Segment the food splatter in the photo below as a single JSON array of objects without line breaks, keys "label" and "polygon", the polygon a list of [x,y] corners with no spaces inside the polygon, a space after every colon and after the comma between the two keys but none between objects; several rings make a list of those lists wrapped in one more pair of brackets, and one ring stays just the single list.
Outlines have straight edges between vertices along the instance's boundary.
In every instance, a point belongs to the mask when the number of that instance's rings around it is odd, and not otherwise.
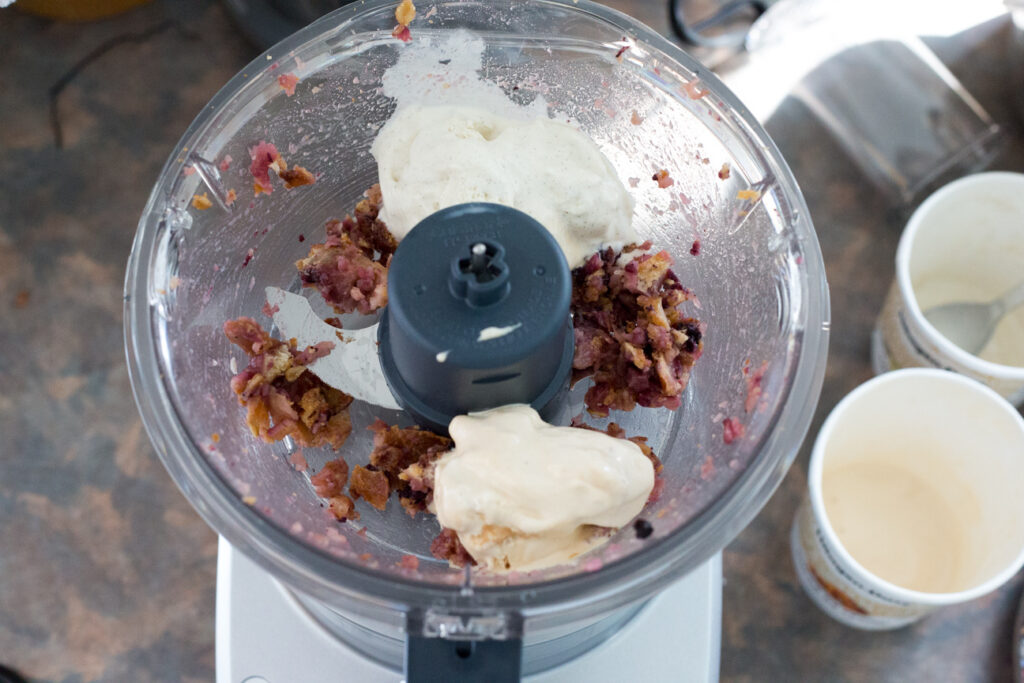
[{"label": "food splatter", "polygon": [[359,520],[360,516],[359,512],[355,510],[354,501],[348,496],[344,494],[339,494],[328,499],[328,506],[330,511],[338,521],[343,522],[350,520]]},{"label": "food splatter", "polygon": [[286,189],[315,183],[315,177],[309,170],[297,165],[290,169],[287,163],[272,143],[261,141],[249,151],[252,160],[250,172],[254,180],[254,194],[258,195],[262,193],[270,194],[273,190],[270,179],[270,170],[274,171],[283,181]]},{"label": "food splatter", "polygon": [[761,192],[757,190],[749,189],[739,190],[736,195],[737,199],[749,201],[754,202],[758,200],[761,196]]},{"label": "food splatter", "polygon": [[745,433],[745,427],[738,419],[731,417],[723,420],[723,439],[726,444],[731,444],[737,439],[742,437]]},{"label": "food splatter", "polygon": [[321,470],[310,477],[310,482],[318,496],[329,498],[342,494],[348,480],[349,472],[348,464],[344,459],[339,457],[325,463]]},{"label": "food splatter", "polygon": [[700,475],[701,479],[707,481],[712,477],[715,471],[715,468],[712,456],[708,455],[701,464]]},{"label": "food splatter", "polygon": [[411,0],[402,0],[396,9],[395,14],[396,21],[401,25],[408,26],[416,16],[416,8]]},{"label": "food splatter", "polygon": [[400,26],[396,26],[392,33],[392,36],[403,42],[407,42],[411,41],[411,32],[408,26],[402,26],[398,25]]},{"label": "food splatter", "polygon": [[656,476],[654,485],[651,492],[648,497],[647,504],[653,504],[659,500],[663,492],[665,485],[665,478],[661,476]]},{"label": "food splatter", "polygon": [[291,97],[295,94],[295,90],[299,80],[297,76],[293,73],[287,73],[278,76],[277,81],[278,84],[284,91],[287,97]]},{"label": "food splatter", "polygon": [[630,121],[632,125],[641,125],[645,119],[640,116],[636,110],[633,110],[631,116]]},{"label": "food splatter", "polygon": [[731,174],[731,170],[729,162],[724,162],[718,173],[718,177],[723,180],[728,179]]},{"label": "food splatter", "polygon": [[662,168],[652,175],[652,180],[656,181],[659,187],[663,189],[672,186],[675,180],[671,178],[668,171]]},{"label": "food splatter", "polygon": [[683,89],[685,93],[690,99],[697,100],[707,95],[710,91],[706,89],[700,89],[700,79],[694,79],[694,80],[683,85]]},{"label": "food splatter", "polygon": [[205,192],[201,195],[194,195],[191,203],[192,207],[198,210],[205,210],[212,207],[212,202],[208,196],[208,193]]},{"label": "food splatter", "polygon": [[290,189],[300,186],[313,184],[315,181],[313,174],[303,167],[297,165],[290,169],[282,169],[279,173],[279,177],[283,180],[286,189]]},{"label": "food splatter", "polygon": [[755,371],[751,373],[749,359],[742,369],[747,385],[747,395],[744,407],[746,412],[751,412],[756,406],[763,392],[763,378],[768,367],[768,362],[766,361]]},{"label": "food splatter", "polygon": [[250,172],[254,179],[254,189],[256,196],[262,192],[268,194],[272,193],[273,189],[270,182],[269,171],[274,164],[281,158],[275,145],[261,140],[257,145],[250,149],[249,153],[251,159]]},{"label": "food splatter", "polygon": [[308,463],[302,450],[296,450],[289,458],[289,462],[297,472],[305,472],[308,468]]},{"label": "food splatter", "polygon": [[392,32],[392,36],[404,42],[408,42],[412,39],[409,25],[415,17],[416,13],[416,9],[411,0],[402,0],[395,11],[395,18],[398,23]]}]

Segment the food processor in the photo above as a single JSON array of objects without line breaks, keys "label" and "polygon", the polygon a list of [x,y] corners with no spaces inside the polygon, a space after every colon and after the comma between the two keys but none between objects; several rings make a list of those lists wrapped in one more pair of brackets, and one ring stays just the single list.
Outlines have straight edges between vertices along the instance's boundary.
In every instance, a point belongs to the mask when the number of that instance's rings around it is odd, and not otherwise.
[{"label": "food processor", "polygon": [[[125,298],[126,344],[133,389],[148,433],[165,467],[199,513],[221,535],[217,617],[219,681],[405,680],[409,681],[604,680],[678,680],[681,671],[716,672],[720,568],[717,554],[757,513],[780,482],[805,436],[822,385],[830,313],[822,259],[805,202],[779,151],[743,105],[711,74],[668,41],[625,15],[587,0],[420,2],[409,43],[394,38],[396,1],[371,1],[347,5],[279,43],[236,75],[190,126],[164,168],[142,216],[128,267]],[[431,516],[410,517],[396,504],[382,511],[358,501],[359,520],[340,522],[325,509],[308,478],[336,455],[327,449],[298,448],[288,439],[270,445],[253,437],[228,382],[243,359],[221,331],[226,320],[249,315],[276,332],[263,310],[267,285],[302,294],[324,319],[333,313],[314,291],[303,290],[295,264],[322,235],[326,220],[344,217],[378,177],[370,143],[396,107],[381,82],[408,49],[435,56],[418,87],[426,98],[463,98],[468,63],[477,87],[576,126],[598,145],[634,198],[634,226],[641,238],[672,254],[675,274],[694,295],[683,307],[703,324],[703,349],[678,409],[640,408],[598,419],[584,413],[585,380],[561,392],[558,424],[579,416],[598,429],[614,420],[629,436],[643,436],[664,464],[662,495],[642,511],[654,531],[643,537],[627,524],[599,548],[565,565],[529,572],[495,573],[452,567],[429,553],[438,525]],[[254,196],[248,151],[262,141],[274,143],[288,162],[312,171],[315,184]],[[413,415],[356,400],[349,406],[353,430],[339,453],[352,465],[365,464],[372,448],[371,422],[412,425]],[[355,330],[379,322],[375,316],[345,315],[342,327]],[[277,83],[286,73],[299,79],[292,95]],[[213,206],[198,211],[191,202],[204,194]],[[662,170],[673,182],[656,182]]]}]

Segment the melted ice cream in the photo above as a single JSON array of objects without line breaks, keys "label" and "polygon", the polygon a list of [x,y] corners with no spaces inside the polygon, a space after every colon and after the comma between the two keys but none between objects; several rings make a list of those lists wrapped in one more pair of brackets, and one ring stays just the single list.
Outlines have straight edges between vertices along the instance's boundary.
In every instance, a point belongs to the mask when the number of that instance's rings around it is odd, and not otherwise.
[{"label": "melted ice cream", "polygon": [[654,467],[636,444],[595,431],[549,425],[528,405],[512,405],[454,418],[448,427],[456,447],[437,462],[433,504],[441,526],[455,530],[464,547],[480,565],[495,570],[531,570],[564,563],[600,544],[607,537],[594,527],[622,528],[642,510],[654,484]]},{"label": "melted ice cream", "polygon": [[633,203],[611,164],[589,137],[567,124],[546,118],[515,119],[472,106],[433,106],[413,105],[400,107],[379,132],[371,149],[376,160],[384,204],[381,217],[399,240],[419,222],[440,209],[467,202],[489,202],[513,207],[533,217],[553,235],[565,254],[570,267],[576,267],[604,244],[635,241],[638,237],[631,226]]}]

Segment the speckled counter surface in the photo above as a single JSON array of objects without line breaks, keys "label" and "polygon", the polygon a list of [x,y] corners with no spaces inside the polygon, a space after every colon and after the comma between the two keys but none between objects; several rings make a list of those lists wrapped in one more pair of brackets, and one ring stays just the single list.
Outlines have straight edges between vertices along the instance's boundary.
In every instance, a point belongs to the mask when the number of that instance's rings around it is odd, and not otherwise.
[{"label": "speckled counter surface", "polygon": [[[55,24],[7,10],[0,11],[0,394],[0,660],[38,681],[212,681],[216,537],[189,507],[155,458],[134,408],[122,351],[121,317],[123,272],[139,215],[166,155],[203,104],[255,53],[234,30],[217,3],[193,1],[149,5],[109,20],[83,25]],[[1011,676],[1010,631],[1021,586],[1019,578],[989,597],[944,611],[906,630],[879,634],[851,631],[822,616],[799,590],[788,554],[787,530],[804,490],[808,446],[760,517],[726,550],[722,668],[723,680],[1005,680]],[[833,331],[827,379],[811,434],[842,395],[871,376],[867,353],[870,329],[891,277],[892,257],[905,215],[888,207],[805,110],[788,102],[767,125],[797,174],[818,229],[832,287]],[[1001,65],[1009,32],[1005,25],[931,43],[1011,135],[997,167],[1024,170],[1024,147]],[[170,16],[188,31],[169,26],[141,41],[126,42],[86,67],[61,93],[58,107],[65,146],[57,150],[48,113],[48,90],[74,63],[108,38],[157,27]],[[613,4],[666,31],[663,3],[619,0]]]}]

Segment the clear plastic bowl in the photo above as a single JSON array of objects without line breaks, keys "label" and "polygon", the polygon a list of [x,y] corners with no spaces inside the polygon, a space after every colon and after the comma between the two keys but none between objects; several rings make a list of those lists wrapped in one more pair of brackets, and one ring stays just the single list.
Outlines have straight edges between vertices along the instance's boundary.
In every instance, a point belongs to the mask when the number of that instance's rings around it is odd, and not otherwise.
[{"label": "clear plastic bowl", "polygon": [[[431,517],[410,520],[396,503],[383,513],[359,503],[362,520],[340,525],[323,509],[308,480],[332,454],[305,448],[309,471],[299,472],[290,463],[291,443],[264,444],[251,436],[229,384],[231,361],[246,362],[220,331],[225,320],[245,315],[261,318],[264,285],[301,290],[294,265],[322,235],[325,220],[346,215],[377,175],[368,147],[395,105],[379,88],[382,75],[405,45],[391,37],[395,1],[356,3],[325,17],[260,56],[225,86],[191,125],[163,170],[144,211],[128,267],[125,305],[127,353],[135,395],[152,442],[175,481],[210,526],[303,598],[336,631],[371,642],[400,642],[403,631],[437,634],[452,614],[461,616],[470,636],[526,636],[528,648],[601,620],[623,620],[624,611],[715,554],[753,518],[781,480],[805,436],[824,377],[829,309],[823,262],[805,203],[785,162],[762,128],[716,78],[668,41],[621,13],[584,0],[420,3],[412,41],[467,27],[486,42],[483,75],[520,102],[544,94],[553,115],[571,118],[603,149],[636,199],[635,226],[642,236],[674,254],[678,276],[699,298],[688,310],[707,324],[704,347],[679,411],[640,409],[610,416],[631,435],[644,434],[665,463],[666,493],[642,515],[654,524],[654,536],[640,541],[628,526],[598,552],[571,566],[501,577],[453,569],[429,556],[429,543],[439,529]],[[275,143],[287,161],[320,174],[314,185],[252,198],[248,149],[262,139]],[[373,436],[365,428],[376,416],[393,423],[404,416],[357,402],[351,408],[354,431],[341,451],[351,465],[367,462]],[[193,194],[207,192],[215,201],[230,189],[240,196],[232,208],[191,209]],[[745,434],[727,445],[722,422],[733,418],[744,424]],[[294,97],[287,97],[276,81],[285,72],[301,78]],[[750,376],[764,367],[760,398],[749,404]],[[651,176],[664,167],[676,183],[662,190]],[[403,569],[400,560],[406,553],[420,557],[419,570]],[[565,414],[579,412],[583,386],[575,391]],[[326,312],[316,292],[305,291],[312,302]],[[227,171],[217,169],[227,154],[234,159]],[[740,191],[760,193],[755,200],[738,198]],[[718,177],[724,162],[731,167],[727,179]]]}]

